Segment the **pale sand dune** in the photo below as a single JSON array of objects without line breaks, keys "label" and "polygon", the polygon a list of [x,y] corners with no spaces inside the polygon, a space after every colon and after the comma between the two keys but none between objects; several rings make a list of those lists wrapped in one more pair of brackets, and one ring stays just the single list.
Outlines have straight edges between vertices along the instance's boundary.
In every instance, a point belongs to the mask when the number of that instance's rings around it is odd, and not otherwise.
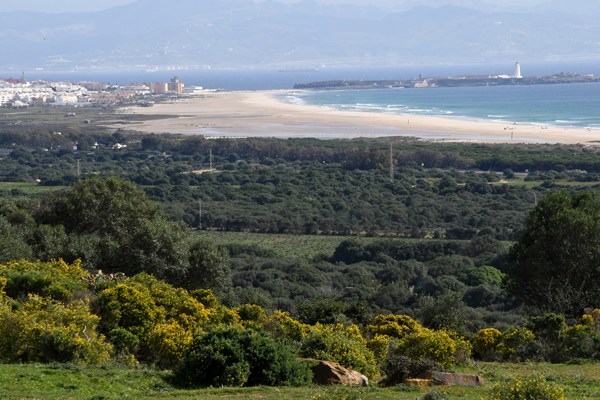
[{"label": "pale sand dune", "polygon": [[211,92],[198,97],[187,97],[171,103],[163,103],[150,107],[130,107],[121,109],[121,114],[130,114],[154,116],[160,115],[166,118],[126,124],[116,123],[110,126],[147,132],[162,133],[196,134],[211,137],[282,137],[341,138],[396,136],[415,137],[434,140],[520,143],[590,143],[600,139],[600,130],[591,130],[550,126],[546,127],[475,121],[454,118],[407,115],[395,115],[370,112],[339,111],[331,108],[291,104],[280,101],[274,97],[277,91],[251,91],[247,92]]}]

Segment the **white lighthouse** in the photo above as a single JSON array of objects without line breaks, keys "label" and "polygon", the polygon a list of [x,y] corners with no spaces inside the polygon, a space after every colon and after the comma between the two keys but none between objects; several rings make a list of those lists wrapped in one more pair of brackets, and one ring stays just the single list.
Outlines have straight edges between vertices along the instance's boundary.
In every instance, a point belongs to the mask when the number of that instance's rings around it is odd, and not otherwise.
[{"label": "white lighthouse", "polygon": [[522,77],[521,72],[521,68],[519,62],[517,62],[515,63],[514,72],[514,78],[519,79],[523,78]]}]

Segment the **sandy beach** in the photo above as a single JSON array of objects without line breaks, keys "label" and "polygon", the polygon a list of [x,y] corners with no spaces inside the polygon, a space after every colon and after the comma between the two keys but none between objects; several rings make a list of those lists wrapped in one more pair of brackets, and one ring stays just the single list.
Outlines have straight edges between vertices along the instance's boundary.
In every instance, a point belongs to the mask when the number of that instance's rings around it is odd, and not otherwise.
[{"label": "sandy beach", "polygon": [[415,137],[431,140],[508,143],[556,143],[573,144],[577,143],[600,144],[600,130],[591,130],[572,128],[489,122],[459,119],[450,117],[438,117],[411,115],[398,115],[369,112],[340,111],[332,108],[293,104],[278,100],[275,96],[288,91],[253,91],[233,92],[208,92],[149,107],[126,107],[118,111],[124,115],[146,116],[150,119],[139,122],[116,121],[111,127],[147,132],[203,135],[209,137],[278,137],[282,138],[299,137],[329,139],[396,136]]}]

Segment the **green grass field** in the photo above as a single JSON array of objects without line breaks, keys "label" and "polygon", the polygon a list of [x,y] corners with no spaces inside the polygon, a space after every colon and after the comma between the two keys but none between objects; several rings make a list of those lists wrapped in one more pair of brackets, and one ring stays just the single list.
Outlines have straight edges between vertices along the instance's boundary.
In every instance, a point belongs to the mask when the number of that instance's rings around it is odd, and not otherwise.
[{"label": "green grass field", "polygon": [[66,186],[43,186],[36,183],[22,182],[0,182],[0,195],[4,196],[12,194],[27,195],[37,195],[51,191],[63,190]]},{"label": "green grass field", "polygon": [[[146,369],[106,368],[83,367],[57,364],[47,365],[0,365],[0,398],[8,400],[35,399],[41,400],[52,399],[102,400],[131,399],[194,399],[217,400],[250,399],[273,400],[285,399],[298,400],[308,400],[319,394],[329,394],[332,400],[341,394],[349,394],[346,398],[356,400],[412,400],[421,399],[428,390],[404,386],[388,388],[351,388],[339,389],[323,387],[277,388],[258,387],[254,388],[230,388],[187,390],[175,388],[167,382],[167,373]],[[600,399],[600,363],[590,363],[579,365],[525,364],[475,363],[464,368],[462,372],[477,373],[483,376],[486,382],[486,386],[474,388],[437,386],[429,389],[445,393],[452,399],[478,400],[486,398],[490,389],[494,384],[506,381],[516,376],[543,375],[552,382],[560,385],[565,389],[567,399],[579,400]]]},{"label": "green grass field", "polygon": [[[277,257],[290,259],[305,258],[311,259],[317,256],[322,255],[331,256],[338,245],[343,241],[352,238],[347,236],[304,235],[290,234],[267,234],[248,232],[231,232],[208,231],[200,233],[211,239],[218,245],[238,244],[243,245],[255,245],[261,248],[273,251]],[[361,237],[357,239],[366,244],[382,239],[375,237]],[[424,239],[406,239],[396,238],[390,240],[399,240],[415,242]]]}]

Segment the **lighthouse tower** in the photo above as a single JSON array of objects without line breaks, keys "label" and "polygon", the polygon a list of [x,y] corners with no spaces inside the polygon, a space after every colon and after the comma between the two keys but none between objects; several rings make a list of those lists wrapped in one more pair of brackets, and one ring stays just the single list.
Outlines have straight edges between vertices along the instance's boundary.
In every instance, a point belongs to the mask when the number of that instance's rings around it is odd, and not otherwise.
[{"label": "lighthouse tower", "polygon": [[520,79],[524,77],[521,74],[521,68],[519,62],[517,62],[515,63],[514,74],[514,78]]}]

